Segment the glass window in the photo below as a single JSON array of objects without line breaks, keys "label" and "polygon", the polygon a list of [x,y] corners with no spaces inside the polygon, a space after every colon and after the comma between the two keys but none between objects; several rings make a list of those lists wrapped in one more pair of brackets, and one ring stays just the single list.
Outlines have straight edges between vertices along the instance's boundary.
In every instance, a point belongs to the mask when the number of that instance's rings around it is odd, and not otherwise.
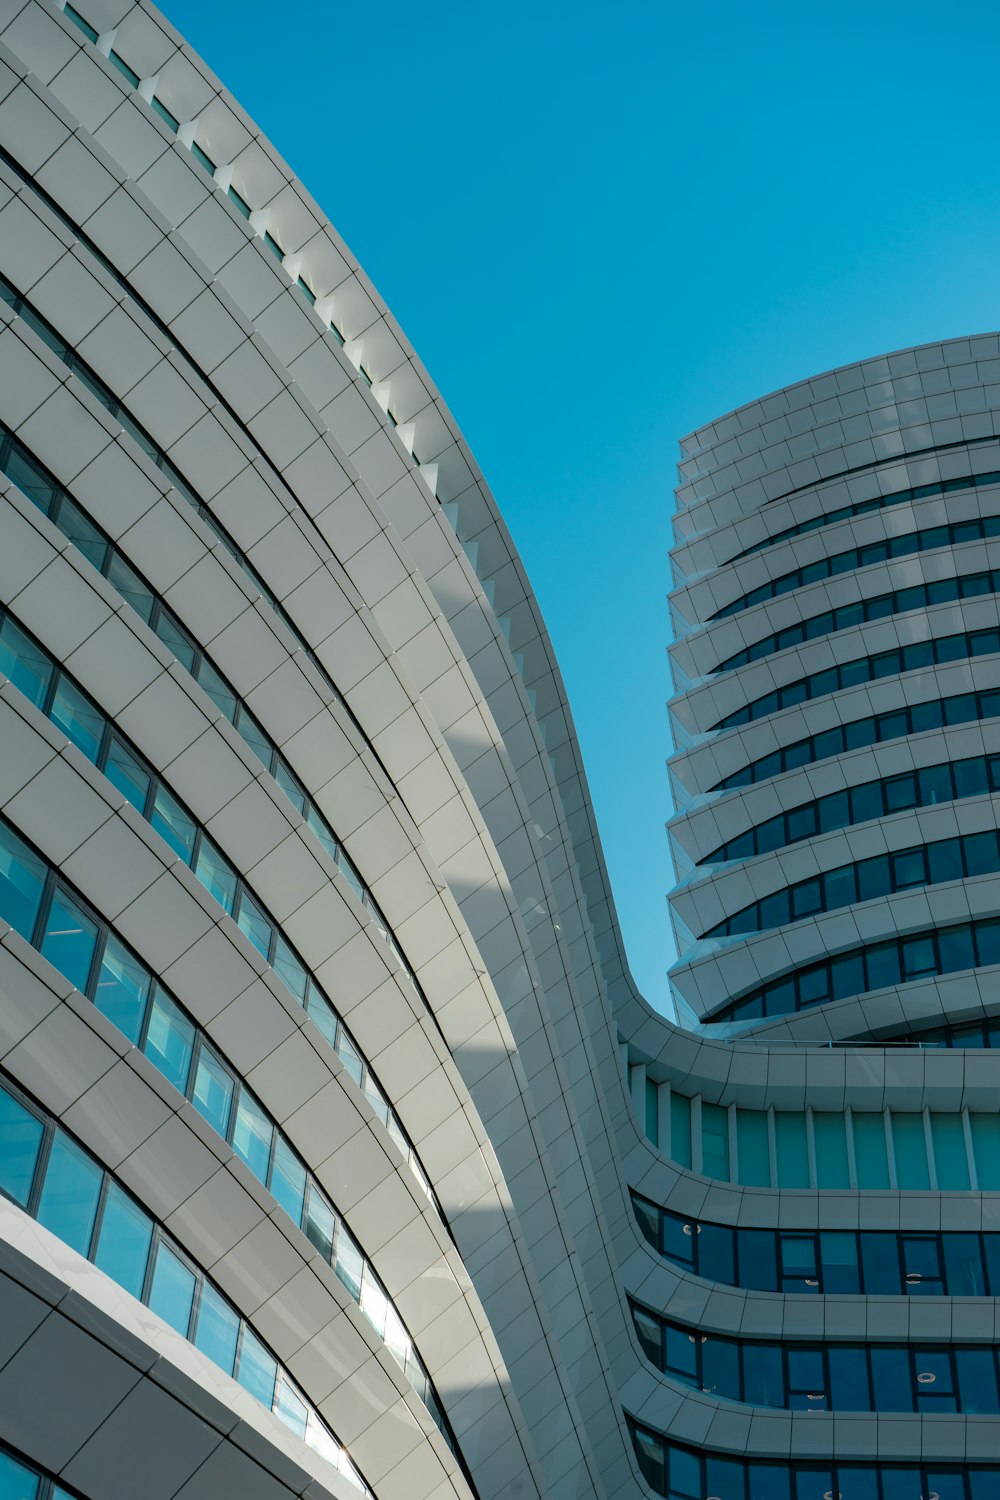
[{"label": "glass window", "polygon": [[370,1266],[366,1265],[363,1273],[360,1306],[363,1313],[381,1339],[384,1335],[385,1325],[388,1303],[386,1296],[377,1282]]},{"label": "glass window", "polygon": [[55,497],[58,491],[41,466],[37,464],[15,443],[4,465],[4,471],[13,483],[30,501],[46,514],[50,514]]},{"label": "glass window", "polygon": [[244,889],[240,896],[238,918],[238,925],[254,946],[265,959],[269,957],[272,934],[272,923]]},{"label": "glass window", "polygon": [[270,1186],[271,1193],[296,1225],[301,1225],[305,1193],[306,1177],[305,1168],[281,1136],[276,1134]]},{"label": "glass window", "polygon": [[49,715],[52,720],[93,764],[97,762],[106,721],[103,714],[90,699],[64,676],[60,674]]},{"label": "glass window", "polygon": [[337,1043],[338,1020],[335,1012],[327,999],[314,985],[310,985],[307,990],[306,1011],[330,1046],[336,1049]]},{"label": "glass window", "polygon": [[23,632],[10,618],[6,617],[0,626],[0,670],[25,697],[38,708],[43,706],[54,669],[52,659]]},{"label": "glass window", "polygon": [[112,736],[103,773],[137,810],[144,815],[151,782],[150,775],[137,758],[122,742]]},{"label": "glass window", "polygon": [[900,890],[924,884],[926,878],[924,858],[924,850],[919,848],[897,852],[891,856],[893,883],[895,889]]},{"label": "glass window", "polygon": [[162,1240],[157,1247],[155,1266],[148,1305],[161,1318],[184,1337],[188,1337],[196,1282],[195,1275]]},{"label": "glass window", "polygon": [[684,1222],[669,1214],[661,1214],[655,1207],[635,1198],[634,1203],[642,1230],[653,1246],[659,1249],[658,1235],[662,1232],[662,1253],[682,1265],[694,1269],[697,1236],[692,1225]]},{"label": "glass window", "polygon": [[944,1286],[938,1240],[936,1236],[926,1235],[902,1235],[900,1241],[900,1246],[904,1275],[904,1291],[909,1295],[941,1295],[944,1291]]},{"label": "glass window", "polygon": [[873,1345],[867,1350],[871,1366],[875,1410],[902,1412],[914,1410],[914,1404],[907,1348]]},{"label": "glass window", "polygon": [[993,920],[977,922],[975,935],[978,963],[982,966],[1000,963],[1000,922]]},{"label": "glass window", "polygon": [[832,1409],[844,1411],[865,1411],[871,1409],[871,1403],[866,1352],[863,1347],[842,1345],[832,1341],[827,1347],[830,1384],[830,1405]]},{"label": "glass window", "polygon": [[930,882],[937,883],[962,878],[964,872],[960,839],[946,839],[929,845],[927,849],[929,876]]},{"label": "glass window", "polygon": [[793,912],[793,920],[800,920],[823,909],[823,900],[821,883],[819,877],[815,877],[797,884],[791,888]]},{"label": "glass window", "polygon": [[641,1472],[653,1490],[663,1495],[667,1493],[666,1480],[666,1462],[663,1444],[656,1436],[637,1428],[634,1434],[636,1452]]},{"label": "glass window", "polygon": [[817,1186],[829,1188],[847,1188],[850,1184],[849,1180],[845,1116],[841,1113],[815,1112],[813,1116],[814,1141],[816,1162]]},{"label": "glass window", "polygon": [[304,812],[306,799],[303,790],[287,766],[281,759],[276,759],[274,771],[274,778],[277,784],[286,797],[300,813]]},{"label": "glass window", "polygon": [[788,1465],[760,1463],[752,1463],[747,1466],[748,1492],[749,1500],[789,1500],[790,1474]]},{"label": "glass window", "polygon": [[894,1112],[891,1116],[893,1145],[898,1187],[905,1189],[929,1188],[929,1178],[923,1116],[917,1113]]},{"label": "glass window", "polygon": [[[980,1190],[989,1190],[1000,1188],[1000,1115],[974,1113],[969,1115],[977,1178]],[[992,1246],[995,1241],[1000,1241],[1000,1236],[989,1236],[987,1244]],[[1000,1288],[1000,1277],[993,1284],[991,1270],[991,1283],[998,1289],[993,1291],[994,1296]]]},{"label": "glass window", "polygon": [[206,1041],[202,1040],[199,1051],[192,1101],[202,1116],[225,1140],[228,1134],[235,1083],[232,1075]]},{"label": "glass window", "polygon": [[785,1404],[785,1386],[782,1365],[782,1351],[779,1345],[763,1344],[757,1345],[748,1343],[743,1345],[743,1361],[744,1401],[754,1405],[780,1407]]},{"label": "glass window", "polygon": [[150,820],[153,827],[187,865],[191,866],[197,829],[194,821],[177,800],[161,783],[157,789]]},{"label": "glass window", "polygon": [[52,1143],[38,1209],[38,1221],[60,1239],[83,1255],[88,1255],[103,1179],[103,1172],[96,1162],[57,1128]]},{"label": "glass window", "polygon": [[872,946],[866,952],[867,987],[873,990],[898,984],[900,980],[900,958],[897,944],[891,941]]},{"label": "glass window", "polygon": [[338,1277],[355,1299],[360,1302],[362,1276],[364,1265],[362,1253],[350,1235],[342,1221],[339,1221],[338,1228],[334,1268]]},{"label": "glass window", "polygon": [[95,524],[68,495],[63,494],[57,516],[58,528],[99,571],[103,571],[108,547],[106,539]]},{"label": "glass window", "polygon": [[935,955],[933,936],[927,935],[901,939],[902,974],[905,981],[912,981],[918,978],[934,974],[939,971]]},{"label": "glass window", "polygon": [[195,872],[199,881],[228,914],[232,915],[235,898],[237,881],[235,872],[228,862],[207,836],[203,835],[199,844]]},{"label": "glass window", "polygon": [[199,684],[215,704],[226,719],[232,724],[236,723],[238,701],[235,694],[211,664],[203,657],[199,663],[195,675]]},{"label": "glass window", "polygon": [[830,964],[831,992],[834,999],[841,999],[862,993],[866,988],[863,960],[860,954],[853,954],[833,959]]},{"label": "glass window", "polygon": [[949,973],[976,967],[976,959],[971,926],[964,924],[959,926],[939,928],[937,934],[938,947],[942,972]]},{"label": "glass window", "polygon": [[885,1188],[889,1187],[888,1163],[884,1119],[881,1113],[865,1113],[854,1111],[852,1118],[856,1171],[859,1188]]},{"label": "glass window", "polygon": [[821,1231],[820,1236],[820,1256],[822,1271],[822,1285],[824,1294],[847,1294],[860,1292],[857,1239],[853,1232],[839,1231]]},{"label": "glass window", "polygon": [[701,1389],[734,1400],[740,1400],[740,1350],[736,1343],[724,1339],[710,1338],[701,1343]]},{"label": "glass window", "polygon": [[931,1131],[938,1187],[945,1190],[968,1189],[970,1185],[964,1130],[961,1117],[956,1114],[930,1113]]},{"label": "glass window", "polygon": [[865,1294],[882,1293],[898,1295],[903,1289],[899,1260],[898,1244],[895,1236],[887,1233],[864,1233],[860,1237]]},{"label": "glass window", "polygon": [[670,1098],[670,1119],[671,1137],[670,1152],[672,1159],[682,1166],[690,1168],[692,1163],[691,1114],[691,1103],[689,1098],[672,1090]]},{"label": "glass window", "polygon": [[194,1343],[199,1349],[228,1375],[233,1375],[240,1323],[239,1317],[216,1289],[206,1281],[202,1286]]},{"label": "glass window", "polygon": [[237,1377],[240,1384],[268,1409],[272,1409],[277,1371],[276,1363],[249,1327],[244,1324]]},{"label": "glass window", "polygon": [[289,991],[300,1004],[304,1005],[307,985],[307,974],[305,968],[282,935],[277,934],[273,962],[274,971]]},{"label": "glass window", "polygon": [[309,1190],[309,1200],[305,1226],[307,1236],[327,1262],[332,1262],[337,1221],[335,1214],[323,1195],[315,1184],[311,1184]]},{"label": "glass window", "polygon": [[262,1108],[246,1088],[241,1086],[232,1143],[234,1150],[261,1182],[266,1185],[273,1133],[273,1126]]},{"label": "glass window", "polygon": [[817,813],[815,804],[810,803],[803,807],[794,809],[787,814],[787,836],[788,842],[793,842],[812,836],[817,830]]},{"label": "glass window", "polygon": [[30,1195],[44,1128],[41,1122],[6,1090],[0,1087],[0,1189],[22,1207],[26,1207]]},{"label": "glass window", "polygon": [[16,1460],[9,1454],[0,1450],[0,1500],[35,1500],[39,1487],[39,1475]]},{"label": "glass window", "polygon": [[86,992],[97,942],[98,924],[85,913],[80,905],[62,889],[57,888],[51,903],[41,947],[41,951],[70,982],[82,991]]},{"label": "glass window", "polygon": [[107,935],[94,997],[94,1004],[134,1045],[138,1045],[145,1015],[151,981],[150,973],[124,946],[114,934]]},{"label": "glass window", "polygon": [[932,1410],[953,1412],[957,1410],[950,1352],[938,1349],[914,1349],[913,1360],[916,1385],[916,1406],[919,1411]]},{"label": "glass window", "polygon": [[742,1229],[737,1232],[739,1276],[739,1284],[748,1288],[767,1291],[777,1291],[776,1247],[775,1235],[768,1231]]},{"label": "glass window", "polygon": [[789,1407],[794,1410],[825,1410],[828,1404],[827,1385],[823,1348],[817,1347],[794,1346],[787,1348],[788,1388]]},{"label": "glass window", "polygon": [[955,1360],[962,1411],[969,1414],[986,1413],[995,1413],[999,1411],[995,1351],[988,1348],[974,1349],[959,1349],[955,1351]]},{"label": "glass window", "polygon": [[[830,998],[830,979],[828,967],[825,963],[803,970],[799,973],[797,986],[799,1007],[803,1007],[824,1002]],[[771,986],[771,995],[768,1006],[769,1013],[780,1013],[774,1002],[777,998],[775,986]]]},{"label": "glass window", "polygon": [[696,1243],[698,1274],[710,1280],[718,1280],[731,1283],[735,1281],[734,1260],[735,1241],[733,1231],[727,1227],[704,1223],[699,1228],[697,1234],[693,1234],[691,1225],[677,1225],[682,1231],[681,1236],[688,1246]]},{"label": "glass window", "polygon": [[632,1311],[635,1328],[643,1351],[647,1359],[659,1368],[663,1369],[663,1351],[661,1345],[661,1324],[659,1320],[649,1315],[639,1308],[633,1307]]},{"label": "glass window", "polygon": [[950,1296],[982,1296],[987,1294],[980,1240],[978,1234],[949,1232],[942,1239],[946,1271],[946,1287]]},{"label": "glass window", "polygon": [[0,823],[0,916],[28,941],[32,940],[48,868],[10,828]]},{"label": "glass window", "polygon": [[690,1384],[697,1380],[699,1362],[698,1357],[699,1347],[698,1336],[683,1329],[667,1325],[663,1328],[664,1336],[664,1348],[660,1357],[661,1368],[665,1357],[665,1368],[672,1373],[679,1375]]},{"label": "glass window", "polygon": [[809,1186],[809,1168],[804,1114],[796,1112],[777,1111],[774,1116],[778,1187],[804,1188]]},{"label": "glass window", "polygon": [[306,1405],[283,1372],[279,1380],[274,1409],[279,1418],[299,1437],[305,1439],[308,1413]]},{"label": "glass window", "polygon": [[887,812],[893,812],[914,807],[918,804],[917,779],[915,773],[906,773],[888,780],[884,784],[885,807]]},{"label": "glass window", "polygon": [[729,1169],[728,1110],[716,1105],[703,1102],[701,1111],[702,1119],[702,1136],[703,1170],[705,1175],[728,1180]]},{"label": "glass window", "polygon": [[133,1297],[141,1298],[144,1285],[153,1229],[152,1219],[115,1183],[109,1181],[94,1263]]},{"label": "glass window", "polygon": [[158,611],[153,627],[156,634],[161,641],[190,673],[195,665],[196,651],[193,643],[179,624],[161,607]]},{"label": "glass window", "polygon": [[138,615],[148,624],[152,614],[154,598],[151,592],[138,575],[117,551],[112,551],[106,570],[106,575],[109,581]]},{"label": "glass window", "polygon": [[271,743],[261,727],[250,713],[241,705],[236,723],[237,729],[247,746],[266,768],[270,770],[273,753]]},{"label": "glass window", "polygon": [[143,1050],[158,1069],[182,1094],[186,1092],[193,1047],[194,1025],[185,1017],[176,1004],[163,990],[157,989],[154,999]]},{"label": "glass window", "polygon": [[738,1156],[738,1179],[741,1184],[749,1186],[770,1186],[770,1175],[767,1118],[764,1111],[737,1109],[736,1118]]}]

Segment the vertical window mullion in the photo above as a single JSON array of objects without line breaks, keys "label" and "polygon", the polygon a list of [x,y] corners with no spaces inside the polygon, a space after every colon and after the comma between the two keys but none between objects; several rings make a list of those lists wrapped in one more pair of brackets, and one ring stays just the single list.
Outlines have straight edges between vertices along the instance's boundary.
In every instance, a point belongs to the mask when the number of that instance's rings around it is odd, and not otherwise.
[{"label": "vertical window mullion", "polygon": [[46,876],[36,921],[30,945],[40,952],[56,885],[56,877],[55,870],[50,865]]},{"label": "vertical window mullion", "polygon": [[105,1169],[102,1174],[102,1180],[89,1247],[86,1253],[86,1258],[93,1263],[96,1253],[107,1200],[110,1178],[109,1173]]},{"label": "vertical window mullion", "polygon": [[158,988],[156,977],[152,975],[147,996],[145,1010],[136,1045],[138,1050],[144,1053],[148,1035],[148,1030],[153,1011],[155,999]]},{"label": "vertical window mullion", "polygon": [[31,1218],[37,1219],[41,1195],[47,1173],[55,1127],[54,1120],[50,1118],[44,1122],[43,1134],[35,1167],[34,1175],[25,1210]]},{"label": "vertical window mullion", "polygon": [[148,823],[152,823],[152,818],[155,807],[156,797],[160,784],[159,774],[149,766],[150,780],[142,813],[143,818]]},{"label": "vertical window mullion", "polygon": [[159,1245],[162,1237],[162,1230],[159,1224],[153,1219],[153,1227],[145,1272],[139,1300],[148,1307],[152,1291],[152,1284]]},{"label": "vertical window mullion", "polygon": [[93,1004],[98,979],[103,961],[109,931],[108,924],[94,913],[97,926],[97,935],[89,972],[83,993]]},{"label": "vertical window mullion", "polygon": [[106,767],[112,741],[112,723],[110,717],[105,716],[105,724],[101,739],[95,764],[97,769],[103,774]]}]

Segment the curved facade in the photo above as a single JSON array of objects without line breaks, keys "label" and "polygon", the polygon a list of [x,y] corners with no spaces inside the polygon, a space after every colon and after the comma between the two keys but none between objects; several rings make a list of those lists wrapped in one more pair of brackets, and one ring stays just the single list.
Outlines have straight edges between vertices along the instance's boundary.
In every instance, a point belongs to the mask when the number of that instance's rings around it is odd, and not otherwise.
[{"label": "curved facade", "polygon": [[[914,351],[783,392],[687,441],[674,561],[679,886],[671,901],[686,951],[672,978],[688,1029],[671,1026],[637,996],[628,972],[565,692],[537,604],[495,502],[438,392],[333,226],[231,97],[151,5],[9,0],[0,13],[0,1479],[24,1496],[376,1495],[379,1500],[668,1494],[682,1500],[985,1499],[1000,1466],[1000,1393],[993,1319],[1000,1282],[1000,1117],[989,1041],[996,839],[994,517],[1000,517],[990,340]],[[945,1027],[952,1050],[878,1046]]]}]

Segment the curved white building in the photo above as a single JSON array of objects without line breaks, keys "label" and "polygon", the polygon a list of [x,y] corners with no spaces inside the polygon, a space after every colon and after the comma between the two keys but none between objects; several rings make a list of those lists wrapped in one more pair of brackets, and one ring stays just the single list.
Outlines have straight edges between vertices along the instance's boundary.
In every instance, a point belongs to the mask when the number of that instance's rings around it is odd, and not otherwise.
[{"label": "curved white building", "polygon": [[[921,350],[825,377],[737,413],[687,443],[677,522],[675,844],[683,880],[671,901],[686,948],[673,980],[691,1029],[675,1029],[642,1002],[630,980],[565,692],[538,607],[492,496],[440,396],[337,232],[239,106],[150,4],[6,0],[0,17],[0,1497],[375,1497],[381,1500],[603,1500],[652,1492],[685,1500],[985,1500],[996,1493],[1000,1439],[995,1297],[1000,1294],[1000,1114],[990,1040],[996,839],[992,723],[997,706],[995,339]],[[873,1046],[944,1028],[959,1050]]]}]

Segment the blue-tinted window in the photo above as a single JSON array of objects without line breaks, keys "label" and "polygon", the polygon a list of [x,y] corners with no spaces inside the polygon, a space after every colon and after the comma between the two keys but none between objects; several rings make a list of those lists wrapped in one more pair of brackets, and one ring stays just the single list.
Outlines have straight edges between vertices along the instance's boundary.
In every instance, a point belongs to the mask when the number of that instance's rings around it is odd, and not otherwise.
[{"label": "blue-tinted window", "polygon": [[92,763],[97,761],[106,722],[105,717],[92,701],[64,676],[60,677],[49,713],[52,720]]},{"label": "blue-tinted window", "polygon": [[148,999],[151,977],[146,967],[137,960],[113,934],[108,934],[106,941],[94,996],[95,1005],[135,1046],[139,1042]]},{"label": "blue-tinted window", "polygon": [[61,1131],[57,1130],[53,1139],[38,1208],[39,1222],[81,1255],[88,1255],[104,1173],[96,1162]]},{"label": "blue-tinted window", "polygon": [[45,699],[54,669],[52,659],[7,617],[0,625],[0,670],[29,701],[37,707],[41,707]]},{"label": "blue-tinted window", "polygon": [[199,843],[195,872],[199,881],[228,913],[232,914],[236,893],[237,877],[230,864],[204,834]]},{"label": "blue-tinted window", "polygon": [[156,990],[143,1050],[158,1069],[181,1093],[186,1092],[194,1040],[194,1027],[171,998],[163,990]]},{"label": "blue-tinted window", "polygon": [[186,864],[191,865],[196,835],[196,826],[193,820],[162,784],[157,789],[154,806],[149,819],[153,827]]},{"label": "blue-tinted window", "polygon": [[237,1376],[238,1382],[268,1408],[272,1408],[277,1370],[276,1363],[250,1329],[244,1325]]},{"label": "blue-tinted window", "polygon": [[0,917],[30,942],[33,935],[46,878],[46,866],[10,828],[0,823]]},{"label": "blue-tinted window", "polygon": [[132,752],[113,736],[103,773],[137,810],[144,815],[151,782],[150,774]]},{"label": "blue-tinted window", "polygon": [[235,1363],[240,1321],[233,1309],[211,1285],[207,1283],[202,1286],[194,1341],[197,1347],[228,1375],[232,1375]]},{"label": "blue-tinted window", "polygon": [[167,1245],[162,1242],[158,1245],[149,1301],[150,1309],[183,1336],[188,1336],[196,1282],[194,1274]]},{"label": "blue-tinted window", "polygon": [[232,1107],[232,1102],[235,1085],[233,1076],[207,1042],[203,1041],[200,1046],[192,1098],[192,1102],[205,1119],[223,1138],[227,1138]]},{"label": "blue-tinted window", "polygon": [[98,934],[98,924],[87,915],[77,901],[62,889],[57,889],[53,897],[46,922],[41,951],[70,982],[82,991],[86,991],[96,949]]},{"label": "blue-tinted window", "polygon": [[37,1474],[0,1449],[0,1500],[35,1500],[39,1487],[39,1478]]},{"label": "blue-tinted window", "polygon": [[261,1107],[245,1087],[241,1087],[232,1142],[233,1149],[261,1182],[266,1184],[274,1129]]},{"label": "blue-tinted window", "polygon": [[151,1218],[113,1182],[109,1186],[102,1216],[95,1258],[96,1264],[134,1297],[141,1298],[145,1278],[153,1228]]},{"label": "blue-tinted window", "polygon": [[26,1207],[30,1195],[43,1134],[43,1124],[6,1090],[0,1087],[0,1189],[22,1207]]}]

